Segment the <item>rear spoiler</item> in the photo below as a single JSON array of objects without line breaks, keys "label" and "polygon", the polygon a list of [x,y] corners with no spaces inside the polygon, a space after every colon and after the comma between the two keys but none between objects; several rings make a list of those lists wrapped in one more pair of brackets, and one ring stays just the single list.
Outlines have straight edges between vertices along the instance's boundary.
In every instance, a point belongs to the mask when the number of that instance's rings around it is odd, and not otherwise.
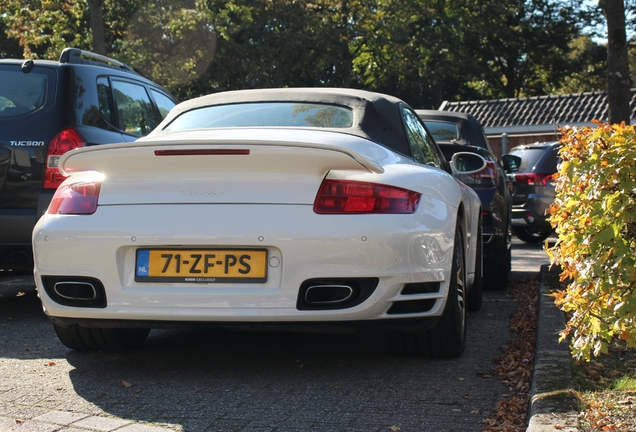
[{"label": "rear spoiler", "polygon": [[[204,147],[231,148],[251,147],[255,149],[262,148],[284,148],[302,150],[319,150],[332,152],[342,155],[338,159],[338,166],[331,169],[356,169],[378,174],[384,172],[384,168],[376,161],[350,148],[334,145],[310,142],[257,140],[239,140],[213,139],[204,140],[187,140],[137,141],[132,143],[112,144],[82,148],[68,152],[60,158],[58,168],[63,175],[68,176],[78,172],[95,171],[104,173],[133,172],[148,161],[148,150],[199,149]],[[115,157],[117,162],[113,163]]]}]

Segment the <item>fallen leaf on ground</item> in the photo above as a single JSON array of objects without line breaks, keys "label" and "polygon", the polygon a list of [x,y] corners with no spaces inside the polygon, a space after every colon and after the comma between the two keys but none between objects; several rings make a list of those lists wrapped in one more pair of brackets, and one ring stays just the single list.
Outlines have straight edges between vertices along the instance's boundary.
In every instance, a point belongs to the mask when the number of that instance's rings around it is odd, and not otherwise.
[{"label": "fallen leaf on ground", "polygon": [[509,326],[512,334],[507,346],[503,348],[504,355],[493,360],[498,364],[495,369],[496,374],[505,386],[509,389],[509,393],[503,395],[494,412],[490,416],[483,420],[484,426],[482,430],[490,432],[525,432],[527,427],[527,414],[530,396],[530,386],[534,357],[534,342],[536,338],[536,327],[538,307],[538,287],[540,283],[539,276],[520,279],[510,282],[510,291],[515,301],[519,307],[511,319]]}]

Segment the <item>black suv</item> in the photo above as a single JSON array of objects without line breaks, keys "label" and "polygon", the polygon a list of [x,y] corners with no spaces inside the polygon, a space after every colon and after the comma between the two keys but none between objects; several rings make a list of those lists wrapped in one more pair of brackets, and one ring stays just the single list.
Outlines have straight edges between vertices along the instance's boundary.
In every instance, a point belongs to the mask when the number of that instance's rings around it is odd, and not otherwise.
[{"label": "black suv", "polygon": [[456,177],[472,188],[480,197],[483,211],[482,215],[483,233],[483,286],[492,289],[503,289],[507,287],[511,264],[511,198],[506,174],[503,167],[493,151],[481,125],[475,117],[469,114],[456,112],[432,110],[415,110],[441,149],[446,159],[450,160],[456,152],[474,152],[486,159],[487,165],[482,171],[468,176]]},{"label": "black suv", "polygon": [[6,281],[19,275],[30,275],[33,270],[31,232],[37,220],[46,210],[55,190],[64,179],[58,171],[57,162],[63,153],[76,148],[93,145],[130,141],[146,135],[163,119],[175,104],[175,99],[159,86],[136,73],[129,66],[106,57],[73,48],[66,48],[58,61],[1,59],[0,64],[0,281]]},{"label": "black suv", "polygon": [[561,146],[560,142],[545,142],[515,147],[504,158],[509,178],[512,184],[513,207],[512,212],[512,232],[521,240],[528,243],[540,243],[547,239],[553,232],[551,225],[546,219],[546,210],[554,202],[555,194],[555,187],[551,177],[557,172],[560,159],[558,152]]}]

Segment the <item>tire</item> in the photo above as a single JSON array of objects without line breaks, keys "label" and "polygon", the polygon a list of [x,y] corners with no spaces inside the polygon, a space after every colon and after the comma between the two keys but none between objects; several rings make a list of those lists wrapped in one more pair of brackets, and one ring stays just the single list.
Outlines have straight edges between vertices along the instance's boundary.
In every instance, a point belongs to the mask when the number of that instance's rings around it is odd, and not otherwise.
[{"label": "tire", "polygon": [[512,248],[511,240],[512,228],[508,225],[507,235],[497,251],[489,256],[487,260],[484,261],[484,287],[493,290],[505,290],[508,286],[509,276],[511,269],[511,246]]},{"label": "tire", "polygon": [[476,311],[480,310],[483,302],[483,247],[482,234],[481,221],[480,221],[477,239],[477,250],[475,266],[475,276],[472,287],[467,296],[467,311]]},{"label": "tire", "polygon": [[446,305],[443,313],[436,325],[427,331],[413,332],[390,332],[389,337],[390,346],[396,353],[409,356],[426,357],[451,358],[459,357],[465,351],[466,337],[466,274],[463,235],[459,226],[456,230],[451,276]]},{"label": "tire", "polygon": [[513,227],[513,234],[521,240],[527,243],[534,244],[542,243],[544,241],[551,235],[552,231],[551,229],[543,228],[519,227]]},{"label": "tire", "polygon": [[484,266],[484,282],[486,287],[493,290],[505,290],[508,286],[510,270],[511,270],[511,249],[506,241],[503,246]]},{"label": "tire", "polygon": [[65,327],[53,324],[55,332],[62,343],[69,348],[79,351],[103,351],[107,352],[132,350],[140,347],[145,342],[150,330],[141,328],[86,328],[75,325]]}]

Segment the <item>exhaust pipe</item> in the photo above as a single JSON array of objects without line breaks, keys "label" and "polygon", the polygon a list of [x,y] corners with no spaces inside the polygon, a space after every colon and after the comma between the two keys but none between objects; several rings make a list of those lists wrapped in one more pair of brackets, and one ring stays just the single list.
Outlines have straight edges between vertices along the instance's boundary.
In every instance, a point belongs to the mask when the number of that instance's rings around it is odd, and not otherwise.
[{"label": "exhaust pipe", "polygon": [[41,276],[41,280],[45,291],[50,298],[57,303],[66,306],[88,308],[106,308],[107,304],[106,293],[102,282],[96,278],[84,276],[74,276],[64,275],[62,276]]},{"label": "exhaust pipe", "polygon": [[354,290],[351,286],[345,285],[314,285],[307,288],[305,292],[305,302],[311,305],[331,305],[345,302],[353,296]]},{"label": "exhaust pipe", "polygon": [[97,299],[97,291],[94,285],[88,282],[70,281],[58,281],[53,288],[56,294],[65,299],[73,301],[91,301]]},{"label": "exhaust pipe", "polygon": [[305,280],[299,288],[296,306],[298,310],[335,310],[355,307],[369,298],[376,288],[379,282],[379,278],[355,278],[318,278]]}]

